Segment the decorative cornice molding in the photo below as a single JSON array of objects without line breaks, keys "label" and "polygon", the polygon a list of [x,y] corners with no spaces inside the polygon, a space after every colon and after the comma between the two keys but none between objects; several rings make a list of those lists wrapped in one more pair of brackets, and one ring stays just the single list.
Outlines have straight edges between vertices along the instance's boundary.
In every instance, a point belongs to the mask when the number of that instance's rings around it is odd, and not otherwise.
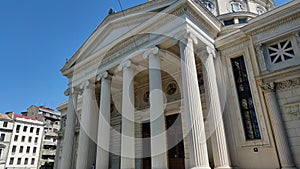
[{"label": "decorative cornice molding", "polygon": [[273,28],[281,25],[295,23],[299,20],[300,16],[300,12],[296,13],[288,17],[286,17],[278,21],[274,22],[269,25],[259,28],[251,32],[250,35],[254,36],[255,35],[260,33],[269,31],[275,29]]},{"label": "decorative cornice molding", "polygon": [[276,84],[274,82],[270,82],[268,83],[264,83],[260,85],[261,89],[266,92],[268,93],[269,92],[275,92],[276,88]]},{"label": "decorative cornice molding", "polygon": [[224,49],[226,50],[221,50],[221,54],[226,56],[227,55],[233,55],[238,52],[240,52],[240,51],[245,49],[246,48],[250,45],[250,41],[246,40],[248,41],[244,41],[237,43],[239,44],[235,44],[235,46],[231,46],[231,47]]}]

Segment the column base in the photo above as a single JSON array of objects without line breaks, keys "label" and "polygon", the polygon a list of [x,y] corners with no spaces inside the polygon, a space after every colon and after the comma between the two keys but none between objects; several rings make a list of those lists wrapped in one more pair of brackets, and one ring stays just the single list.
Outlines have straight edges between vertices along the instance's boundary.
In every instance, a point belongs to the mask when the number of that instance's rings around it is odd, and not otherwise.
[{"label": "column base", "polygon": [[190,169],[211,169],[209,166],[207,167],[193,167]]},{"label": "column base", "polygon": [[225,166],[221,167],[216,167],[213,169],[231,169],[233,168],[228,166]]}]

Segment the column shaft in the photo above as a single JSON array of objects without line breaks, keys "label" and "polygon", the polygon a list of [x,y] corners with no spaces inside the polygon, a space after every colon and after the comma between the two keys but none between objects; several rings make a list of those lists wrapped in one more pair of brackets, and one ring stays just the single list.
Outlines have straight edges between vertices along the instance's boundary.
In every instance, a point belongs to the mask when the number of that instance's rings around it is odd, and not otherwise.
[{"label": "column shaft", "polygon": [[134,106],[134,71],[131,65],[131,61],[126,61],[128,62],[124,62],[124,64],[120,65],[120,69],[123,69],[123,83],[122,104],[122,127],[121,148],[121,169],[134,169],[135,167],[135,141],[134,139],[135,135],[134,114],[135,113]]},{"label": "column shaft", "polygon": [[151,145],[151,157],[152,169],[167,169],[167,145],[165,127],[164,105],[162,88],[161,69],[161,65],[159,56],[151,54],[149,56],[149,73],[150,95],[150,111]]},{"label": "column shaft", "polygon": [[210,169],[209,165],[207,148],[206,141],[204,124],[203,119],[203,115],[200,94],[197,75],[196,64],[194,56],[193,41],[191,38],[187,38],[187,43],[180,42],[181,61],[182,75],[182,79],[184,99],[184,113],[186,117],[186,123],[187,127],[186,127],[189,132],[188,137],[189,142],[190,160],[190,167],[194,169],[198,168],[205,169]]},{"label": "column shaft", "polygon": [[61,167],[59,168],[70,169],[71,169],[72,165],[72,163],[73,149],[72,151],[74,141],[75,129],[76,116],[77,102],[78,94],[70,89],[69,90],[69,91],[64,92],[69,95],[69,97],[67,113],[66,125],[64,131],[64,137],[63,146],[61,163]]},{"label": "column shaft", "polygon": [[203,62],[204,68],[207,71],[203,71],[205,72],[206,95],[207,99],[206,103],[208,107],[208,112],[209,130],[212,135],[212,146],[214,161],[214,167],[216,168],[223,169],[227,169],[231,168],[230,163],[227,145],[224,127],[221,108],[220,99],[218,91],[217,81],[215,68],[214,61],[214,55],[210,49],[208,49],[208,55],[206,56],[201,57],[201,61]]},{"label": "column shaft", "polygon": [[265,98],[267,106],[269,113],[271,123],[278,152],[281,168],[286,169],[296,169],[293,159],[292,155],[288,141],[287,136],[281,115],[280,109],[278,104],[277,101],[275,90],[275,84],[273,83],[268,83],[270,84],[265,84],[261,87],[265,90]]},{"label": "column shaft", "polygon": [[109,167],[109,158],[110,128],[110,109],[111,103],[110,80],[106,79],[107,76],[106,74],[106,77],[102,77],[101,80],[101,87],[100,102],[99,119],[98,130],[97,151],[97,158],[96,169],[108,169]]},{"label": "column shaft", "polygon": [[83,96],[82,106],[82,110],[80,120],[80,129],[78,147],[76,163],[76,168],[81,169],[91,168],[92,164],[94,160],[94,155],[93,151],[91,147],[93,141],[93,137],[92,134],[95,129],[91,129],[92,124],[92,120],[95,109],[95,98],[93,98],[94,90],[94,85],[89,82],[87,82],[82,85],[83,93],[82,98]]}]

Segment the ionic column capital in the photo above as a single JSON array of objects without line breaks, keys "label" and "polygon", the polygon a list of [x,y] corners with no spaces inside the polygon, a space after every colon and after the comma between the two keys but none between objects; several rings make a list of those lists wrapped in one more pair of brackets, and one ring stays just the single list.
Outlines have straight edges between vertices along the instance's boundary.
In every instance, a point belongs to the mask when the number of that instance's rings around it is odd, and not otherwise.
[{"label": "ionic column capital", "polygon": [[159,52],[159,48],[157,47],[153,47],[155,48],[152,48],[144,52],[143,57],[145,59],[146,59],[150,56],[153,55],[157,55]]},{"label": "ionic column capital", "polygon": [[129,69],[130,68],[134,69],[138,66],[133,63],[132,62],[130,59],[128,60],[127,60],[119,64],[121,65],[118,66],[118,70],[121,71],[123,71],[125,69]]},{"label": "ionic column capital", "polygon": [[270,92],[275,92],[276,88],[276,86],[275,82],[267,82],[269,83],[264,83],[260,85],[261,89],[265,92],[267,93]]},{"label": "ionic column capital", "polygon": [[95,88],[95,84],[90,81],[91,80],[88,80],[84,81],[82,84],[81,82],[80,89],[84,90],[87,89],[94,89]]},{"label": "ionic column capital", "polygon": [[70,96],[74,94],[78,94],[76,95],[80,94],[80,90],[76,89],[78,88],[72,87],[67,89],[64,91],[65,96]]},{"label": "ionic column capital", "polygon": [[101,81],[103,79],[110,79],[111,77],[111,75],[106,71],[103,72],[98,74],[96,79],[97,81]]},{"label": "ionic column capital", "polygon": [[192,43],[197,45],[198,44],[198,40],[196,36],[192,33],[189,31],[187,31],[184,36],[184,41],[187,43],[192,42]]}]

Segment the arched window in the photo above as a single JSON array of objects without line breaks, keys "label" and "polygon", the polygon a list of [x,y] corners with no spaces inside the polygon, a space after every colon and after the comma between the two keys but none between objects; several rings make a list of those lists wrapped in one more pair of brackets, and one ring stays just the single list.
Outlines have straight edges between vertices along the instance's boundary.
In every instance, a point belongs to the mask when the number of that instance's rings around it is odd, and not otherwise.
[{"label": "arched window", "polygon": [[261,7],[257,7],[257,14],[260,15],[266,12],[265,11],[262,7]]},{"label": "arched window", "polygon": [[215,9],[215,5],[212,1],[206,0],[204,1],[203,2],[203,3],[209,11],[213,12]]},{"label": "arched window", "polygon": [[235,1],[231,1],[233,2],[230,2],[230,11],[232,12],[236,12],[245,11],[245,7],[244,7],[243,3]]}]

